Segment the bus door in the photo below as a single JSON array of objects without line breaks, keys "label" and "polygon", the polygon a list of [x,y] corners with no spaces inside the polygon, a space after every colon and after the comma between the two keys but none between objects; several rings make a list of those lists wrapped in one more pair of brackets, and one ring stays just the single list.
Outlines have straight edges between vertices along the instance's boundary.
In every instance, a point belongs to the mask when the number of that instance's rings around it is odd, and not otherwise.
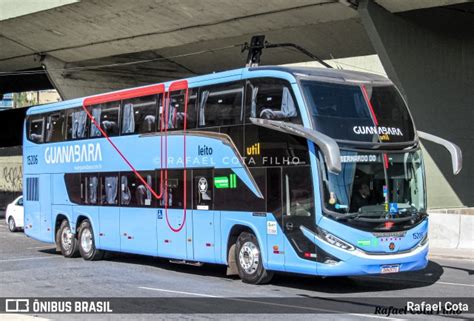
[{"label": "bus door", "polygon": [[213,209],[213,169],[200,169],[198,170],[193,170],[193,182],[192,186],[193,198],[192,225],[193,225],[192,234],[193,256],[193,260],[214,263],[216,257],[215,248],[215,226],[218,225],[216,212]]},{"label": "bus door", "polygon": [[312,268],[316,269],[316,245],[304,235],[301,229],[303,226],[311,230],[315,225],[314,200],[311,179],[311,171],[309,166],[293,166],[291,167],[284,167],[282,172],[283,198],[283,210],[282,223],[283,231],[287,239],[286,245],[292,248],[285,248],[285,269],[293,271],[303,268],[305,269]]},{"label": "bus door", "polygon": [[[188,93],[188,85],[187,81],[176,81],[169,86],[163,110],[160,111],[160,130],[164,138],[163,143],[165,147],[161,150],[165,152],[164,163],[161,170],[164,176],[164,184],[158,204],[157,221],[158,247],[158,256],[184,260],[188,259],[187,242],[187,226],[186,222],[189,215],[192,215],[189,204],[190,193],[189,192],[190,187],[188,178],[189,174],[184,163],[182,167],[172,169],[168,168],[168,161],[172,154],[186,161],[186,140]],[[173,131],[179,131],[178,135],[168,135]]]}]

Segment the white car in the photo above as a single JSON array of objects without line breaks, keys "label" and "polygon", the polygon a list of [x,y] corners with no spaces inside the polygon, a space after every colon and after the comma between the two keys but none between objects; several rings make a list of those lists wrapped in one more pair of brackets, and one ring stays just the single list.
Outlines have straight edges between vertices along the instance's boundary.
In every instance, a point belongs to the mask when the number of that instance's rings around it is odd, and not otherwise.
[{"label": "white car", "polygon": [[18,196],[13,202],[8,205],[6,211],[5,215],[5,219],[11,232],[14,232],[21,228],[21,230],[24,226],[24,215],[23,200],[23,196]]}]

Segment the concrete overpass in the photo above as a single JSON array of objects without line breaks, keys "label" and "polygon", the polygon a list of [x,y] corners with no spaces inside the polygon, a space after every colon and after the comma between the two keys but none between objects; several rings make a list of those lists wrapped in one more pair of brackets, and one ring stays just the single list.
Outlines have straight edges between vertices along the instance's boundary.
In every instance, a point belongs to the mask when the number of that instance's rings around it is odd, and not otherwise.
[{"label": "concrete overpass", "polygon": [[[294,42],[324,59],[378,54],[388,75],[400,88],[408,100],[418,128],[453,141],[463,149],[465,160],[463,173],[457,177],[451,176],[449,157],[442,148],[427,143],[429,170],[428,184],[431,207],[462,206],[474,206],[474,190],[471,186],[474,179],[473,130],[474,110],[474,33],[474,4],[468,1],[430,0],[401,1],[397,0],[267,0],[217,1],[167,0],[145,0],[132,2],[125,0],[49,0],[34,3],[0,0],[0,93],[55,87],[65,99],[132,86],[243,66],[246,54],[241,54],[240,45],[256,34],[265,34],[270,42]],[[308,58],[297,51],[287,49],[274,49],[264,52],[263,64],[276,64],[304,61]]]}]

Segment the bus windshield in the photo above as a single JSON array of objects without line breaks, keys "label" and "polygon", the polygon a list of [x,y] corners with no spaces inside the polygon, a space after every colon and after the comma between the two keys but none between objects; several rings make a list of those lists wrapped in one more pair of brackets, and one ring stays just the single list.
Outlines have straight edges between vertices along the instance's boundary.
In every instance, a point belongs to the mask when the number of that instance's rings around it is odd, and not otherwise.
[{"label": "bus windshield", "polygon": [[415,139],[413,123],[405,103],[396,88],[392,85],[369,85],[325,83],[316,81],[302,81],[302,87],[308,108],[314,121],[315,129],[335,139],[374,143],[381,142],[387,143],[394,142],[409,142]]},{"label": "bus windshield", "polygon": [[324,203],[326,209],[337,214],[351,214],[355,217],[367,217],[381,219],[408,217],[422,213],[426,210],[424,177],[421,150],[406,152],[393,153],[373,152],[364,152],[341,150],[341,156],[342,170],[338,175],[327,172],[322,163],[323,176]]}]

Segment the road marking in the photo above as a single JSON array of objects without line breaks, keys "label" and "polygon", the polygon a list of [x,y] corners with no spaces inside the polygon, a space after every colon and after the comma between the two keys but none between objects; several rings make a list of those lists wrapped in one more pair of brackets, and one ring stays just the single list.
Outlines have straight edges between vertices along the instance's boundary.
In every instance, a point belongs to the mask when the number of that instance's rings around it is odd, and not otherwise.
[{"label": "road marking", "polygon": [[141,289],[149,290],[153,291],[166,292],[173,293],[190,295],[197,296],[206,297],[210,297],[219,298],[219,296],[210,295],[197,293],[188,292],[180,291],[169,290],[163,289],[154,288],[144,287],[138,287]]},{"label": "road marking", "polygon": [[36,260],[48,259],[59,258],[63,258],[60,256],[49,256],[47,257],[30,257],[22,258],[4,259],[0,260],[0,262],[12,262],[19,261]]},{"label": "road marking", "polygon": [[[231,301],[246,302],[257,304],[274,305],[272,306],[286,307],[307,310],[311,310],[317,312],[342,313],[341,311],[325,309],[320,308],[316,308],[297,306],[290,305],[277,303],[268,302],[254,301],[250,299],[240,299],[211,295],[198,293],[179,291],[163,289],[156,288],[142,287],[137,288],[148,290],[162,292],[174,293],[204,297],[219,298]],[[392,318],[384,316],[379,316],[375,315],[352,313],[347,313],[348,315],[359,316],[365,318],[371,318],[391,320],[401,320],[403,319]]]},{"label": "road marking", "polygon": [[474,284],[465,284],[457,283],[445,282],[439,281],[441,282],[437,282],[435,283],[448,285],[461,286],[474,287]]}]

